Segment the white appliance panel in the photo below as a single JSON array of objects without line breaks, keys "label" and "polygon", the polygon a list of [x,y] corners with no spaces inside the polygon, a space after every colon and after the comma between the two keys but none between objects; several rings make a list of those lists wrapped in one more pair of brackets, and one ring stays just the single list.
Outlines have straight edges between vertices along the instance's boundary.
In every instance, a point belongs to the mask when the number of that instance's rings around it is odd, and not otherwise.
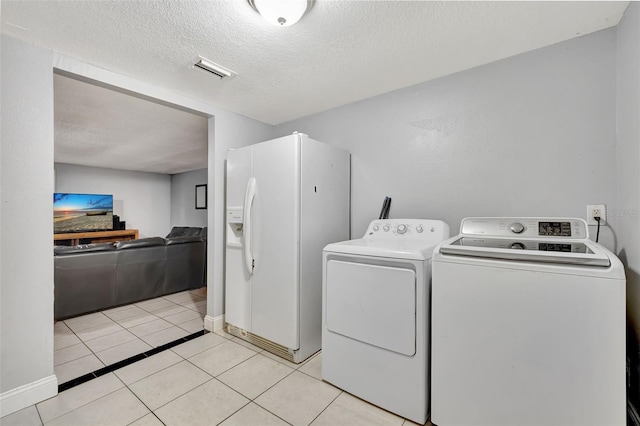
[{"label": "white appliance panel", "polygon": [[[514,230],[513,223],[522,223],[531,232],[539,232],[534,242],[558,245],[583,244],[599,255],[608,259],[607,265],[594,266],[577,263],[558,263],[555,259],[532,261],[492,258],[485,253],[461,255],[454,250],[446,250],[464,234],[444,242],[434,250],[432,294],[432,330],[431,419],[434,424],[449,426],[474,424],[496,426],[517,425],[626,425],[626,323],[625,314],[626,284],[622,262],[605,248],[588,240],[584,221],[577,219],[553,219],[560,227],[546,219],[472,218],[463,220],[462,232],[483,235],[474,245],[479,249],[500,251],[505,237]],[[562,250],[553,256],[572,258],[575,254]],[[509,236],[515,243],[521,237]]]},{"label": "white appliance panel", "polygon": [[[244,258],[242,250],[242,244],[243,232],[241,227],[237,224],[227,223],[227,241],[225,279],[226,284],[225,293],[225,321],[243,329],[249,329],[251,322],[250,287],[251,277],[244,266]],[[252,174],[252,150],[247,148],[230,151],[227,158],[227,216],[230,209],[238,209],[243,207],[246,186]]]},{"label": "white appliance panel", "polygon": [[328,330],[359,341],[408,356],[413,356],[416,352],[416,272],[410,269],[331,260],[326,265],[326,326]]},{"label": "white appliance panel", "polygon": [[350,186],[346,183],[350,182],[350,156],[340,149],[328,149],[327,145],[301,135],[300,152],[300,242],[300,285],[300,347],[321,348],[322,300],[322,250],[327,244],[348,239],[350,235]]},{"label": "white appliance panel", "polygon": [[291,135],[285,143],[280,139],[253,145],[253,175],[256,181],[256,192],[251,216],[253,230],[251,235],[253,255],[255,262],[252,280],[251,297],[251,332],[286,347],[293,349],[299,349],[299,260],[298,256],[299,240],[299,155],[299,135]]}]

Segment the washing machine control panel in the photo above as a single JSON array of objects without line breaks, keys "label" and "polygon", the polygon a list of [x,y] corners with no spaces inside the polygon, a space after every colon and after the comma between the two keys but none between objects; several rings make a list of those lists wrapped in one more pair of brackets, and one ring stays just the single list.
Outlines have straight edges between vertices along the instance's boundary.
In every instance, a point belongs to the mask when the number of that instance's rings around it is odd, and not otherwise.
[{"label": "washing machine control panel", "polygon": [[548,238],[577,239],[583,239],[588,238],[588,228],[585,220],[574,218],[467,218],[462,220],[460,233],[466,235],[480,235],[490,237],[511,237]]},{"label": "washing machine control panel", "polygon": [[371,222],[365,234],[364,238],[387,238],[391,237],[407,239],[418,239],[422,240],[426,238],[431,238],[444,232],[448,232],[448,228],[444,229],[446,225],[443,222],[435,220],[405,219],[380,219]]}]

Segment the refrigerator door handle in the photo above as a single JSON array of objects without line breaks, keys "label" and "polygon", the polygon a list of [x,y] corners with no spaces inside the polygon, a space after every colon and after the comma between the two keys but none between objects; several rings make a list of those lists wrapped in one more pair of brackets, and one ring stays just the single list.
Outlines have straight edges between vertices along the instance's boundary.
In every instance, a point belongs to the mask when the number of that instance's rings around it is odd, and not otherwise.
[{"label": "refrigerator door handle", "polygon": [[251,244],[251,212],[254,198],[256,191],[256,182],[255,177],[251,177],[248,182],[246,188],[245,193],[243,215],[243,247],[245,263],[246,268],[249,275],[253,275],[254,262]]}]

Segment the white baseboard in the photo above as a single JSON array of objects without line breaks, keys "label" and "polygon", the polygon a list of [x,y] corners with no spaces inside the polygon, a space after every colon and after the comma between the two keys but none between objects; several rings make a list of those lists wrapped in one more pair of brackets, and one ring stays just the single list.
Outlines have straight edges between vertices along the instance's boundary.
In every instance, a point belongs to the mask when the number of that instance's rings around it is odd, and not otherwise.
[{"label": "white baseboard", "polygon": [[224,315],[221,315],[216,317],[212,317],[208,315],[206,315],[204,321],[204,328],[209,331],[212,332],[218,331],[223,329],[224,327]]},{"label": "white baseboard", "polygon": [[52,375],[36,381],[5,392],[0,395],[0,417],[10,414],[54,396],[58,394],[58,383],[56,375]]}]

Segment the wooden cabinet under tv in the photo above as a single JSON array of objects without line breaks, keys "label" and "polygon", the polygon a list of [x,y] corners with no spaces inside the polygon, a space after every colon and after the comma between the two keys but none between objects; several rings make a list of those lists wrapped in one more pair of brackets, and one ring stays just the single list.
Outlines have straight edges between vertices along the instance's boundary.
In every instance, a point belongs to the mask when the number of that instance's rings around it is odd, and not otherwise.
[{"label": "wooden cabinet under tv", "polygon": [[71,242],[71,245],[79,245],[81,240],[85,241],[90,239],[90,243],[98,243],[111,242],[126,241],[136,239],[138,239],[138,229],[129,229],[127,230],[102,231],[71,233],[62,233],[54,234],[54,245],[69,241]]}]

